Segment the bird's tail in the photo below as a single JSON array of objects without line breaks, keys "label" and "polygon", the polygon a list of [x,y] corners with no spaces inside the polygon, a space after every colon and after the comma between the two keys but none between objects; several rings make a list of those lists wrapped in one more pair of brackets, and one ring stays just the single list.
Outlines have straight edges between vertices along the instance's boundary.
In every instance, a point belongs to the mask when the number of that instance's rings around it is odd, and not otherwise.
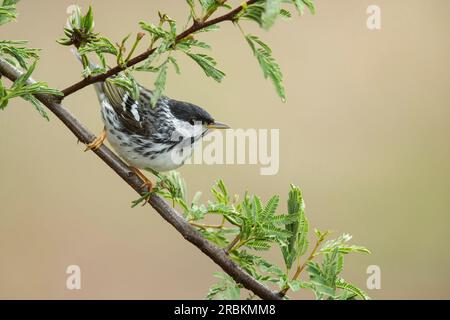
[{"label": "bird's tail", "polygon": [[[96,82],[98,83],[94,83],[93,85],[96,91],[100,103],[102,102],[105,96],[103,85],[103,82]],[[78,60],[82,63],[82,58],[77,49],[73,47],[70,50],[77,59]],[[89,60],[89,66],[91,70],[98,68],[100,66],[94,63]]]}]

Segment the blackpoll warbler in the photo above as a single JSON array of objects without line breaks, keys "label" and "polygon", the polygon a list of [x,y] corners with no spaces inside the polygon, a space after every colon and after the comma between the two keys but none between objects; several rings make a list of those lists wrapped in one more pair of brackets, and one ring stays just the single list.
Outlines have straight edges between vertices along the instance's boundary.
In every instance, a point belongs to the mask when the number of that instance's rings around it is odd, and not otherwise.
[{"label": "blackpoll warbler", "polygon": [[135,100],[129,92],[109,81],[94,84],[101,106],[101,114],[105,126],[103,132],[92,143],[88,144],[87,150],[94,150],[100,147],[106,138],[113,148],[130,166],[133,171],[145,181],[145,186],[151,191],[152,184],[139,169],[149,168],[156,171],[168,171],[183,165],[185,161],[192,153],[195,143],[212,129],[225,129],[230,127],[224,124],[215,121],[213,117],[203,109],[193,104],[179,101],[163,96],[159,99],[154,107],[151,106],[152,91],[139,85],[140,93],[139,99]]}]

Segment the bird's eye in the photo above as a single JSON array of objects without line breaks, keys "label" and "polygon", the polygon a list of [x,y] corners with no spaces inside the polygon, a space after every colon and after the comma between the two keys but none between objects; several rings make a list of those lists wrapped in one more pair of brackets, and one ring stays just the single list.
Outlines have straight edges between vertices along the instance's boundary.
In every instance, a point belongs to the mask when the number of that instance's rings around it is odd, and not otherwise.
[{"label": "bird's eye", "polygon": [[193,125],[195,124],[195,119],[190,119],[189,122],[192,126]]}]

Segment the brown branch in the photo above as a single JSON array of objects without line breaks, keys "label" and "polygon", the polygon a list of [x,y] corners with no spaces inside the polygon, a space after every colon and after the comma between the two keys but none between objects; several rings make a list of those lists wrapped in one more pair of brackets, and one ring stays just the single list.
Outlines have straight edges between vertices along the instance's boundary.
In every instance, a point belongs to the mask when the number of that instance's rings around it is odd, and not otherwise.
[{"label": "brown branch", "polygon": [[[209,257],[217,264],[237,282],[263,299],[274,300],[282,299],[279,294],[270,290],[257,281],[242,269],[228,257],[225,251],[209,242],[163,199],[156,194],[152,194],[149,199],[149,202],[156,211],[179,232],[181,233],[184,238],[193,244]],[[66,125],[79,140],[85,144],[91,142],[95,136],[64,107],[56,101],[55,97],[46,95],[36,95],[37,98]],[[143,195],[142,185],[143,181],[129,169],[129,167],[108,148],[104,144],[94,152],[128,184],[137,192],[141,195]],[[0,58],[0,74],[13,81],[14,81],[23,74],[21,72],[4,60]],[[35,80],[29,79],[28,84],[33,83]]]},{"label": "brown branch", "polygon": [[[135,65],[147,59],[157,48],[152,48],[137,56],[127,61],[127,63],[123,66],[118,65],[109,70],[105,73],[86,78],[70,86],[63,90],[64,98],[84,88],[85,87],[95,83],[104,81],[108,78],[117,74],[123,71],[127,68]],[[236,16],[244,7],[258,1],[256,0],[247,0],[245,5],[241,5],[230,11],[228,13],[213,19],[202,22],[203,21],[194,21],[191,27],[190,27],[175,37],[177,42],[200,30],[225,21],[233,21]]]}]

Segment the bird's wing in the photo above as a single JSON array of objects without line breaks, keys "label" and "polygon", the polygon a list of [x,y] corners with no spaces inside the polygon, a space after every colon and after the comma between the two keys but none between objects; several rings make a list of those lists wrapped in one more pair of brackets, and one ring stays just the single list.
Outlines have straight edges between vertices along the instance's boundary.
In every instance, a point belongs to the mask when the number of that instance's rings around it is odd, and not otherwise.
[{"label": "bird's wing", "polygon": [[144,136],[149,136],[156,130],[154,124],[154,113],[150,105],[150,101],[149,94],[151,98],[150,91],[142,88],[139,99],[135,100],[129,92],[122,88],[110,82],[107,81],[103,83],[103,91],[111,106],[117,114],[123,125],[127,129],[132,133]]}]

